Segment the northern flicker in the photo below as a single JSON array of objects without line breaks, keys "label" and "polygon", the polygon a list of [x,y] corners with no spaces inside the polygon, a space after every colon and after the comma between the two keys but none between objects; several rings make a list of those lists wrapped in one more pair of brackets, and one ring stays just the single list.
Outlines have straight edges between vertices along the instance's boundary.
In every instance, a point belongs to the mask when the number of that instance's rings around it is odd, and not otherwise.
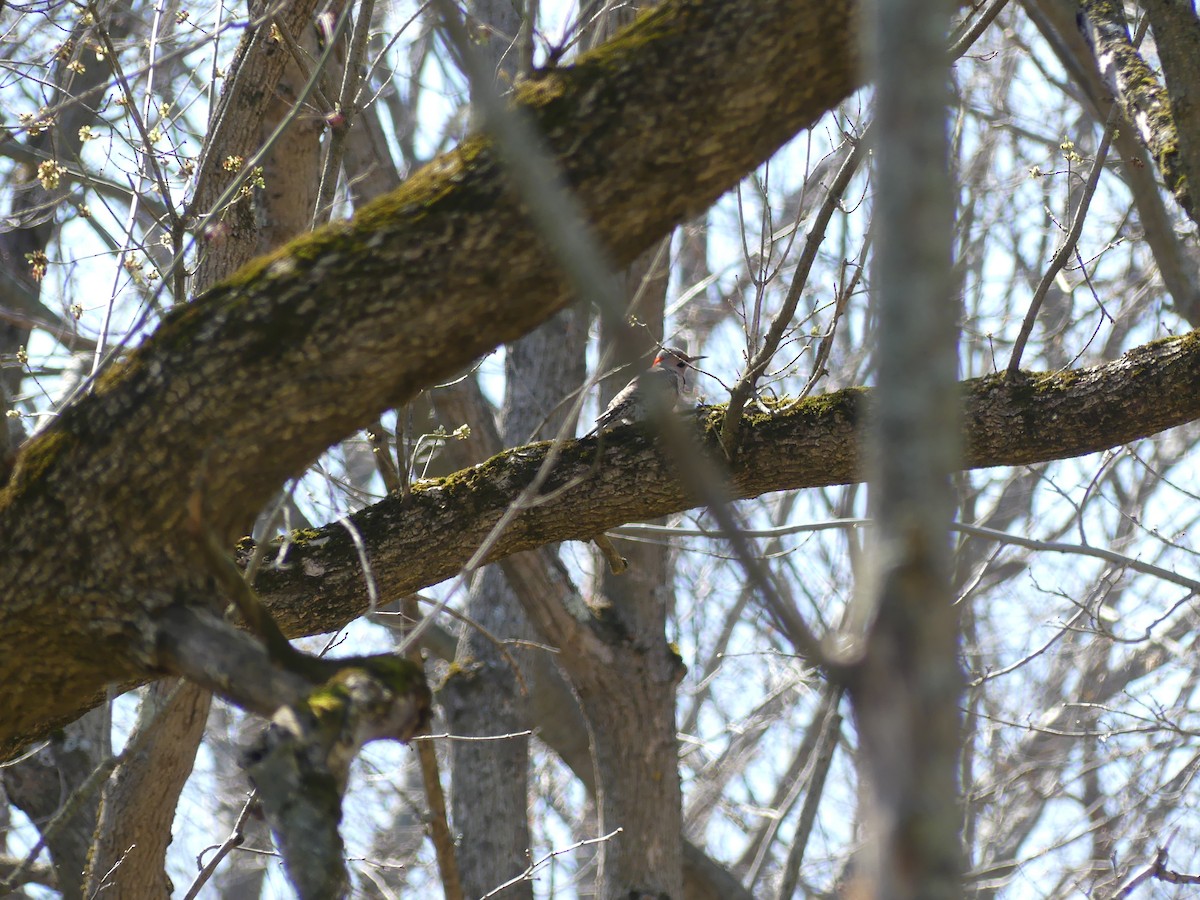
[{"label": "northern flicker", "polygon": [[587,436],[607,429],[616,424],[644,421],[655,411],[668,411],[674,408],[681,394],[687,387],[687,373],[692,363],[705,357],[699,356],[690,356],[678,349],[666,347],[659,352],[650,368],[635,377],[615,396],[596,420],[596,425]]}]

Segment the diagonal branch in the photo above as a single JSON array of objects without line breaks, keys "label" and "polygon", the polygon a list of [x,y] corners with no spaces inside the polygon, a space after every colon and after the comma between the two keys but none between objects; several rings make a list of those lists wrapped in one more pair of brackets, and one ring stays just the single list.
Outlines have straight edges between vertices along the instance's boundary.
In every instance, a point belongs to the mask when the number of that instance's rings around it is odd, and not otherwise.
[{"label": "diagonal branch", "polygon": [[[1163,72],[1174,132],[1178,145],[1178,164],[1181,174],[1179,182],[1194,184],[1200,172],[1200,119],[1195,112],[1200,100],[1200,71],[1197,67],[1197,55],[1200,51],[1200,23],[1194,5],[1160,0],[1149,0],[1143,4],[1154,32],[1155,41]],[[1185,210],[1195,219],[1195,209],[1184,204]],[[1178,185],[1171,185],[1178,195]]]},{"label": "diagonal branch", "polygon": [[[106,682],[143,676],[156,667],[155,620],[165,609],[207,594],[203,569],[181,527],[187,495],[202,486],[221,538],[234,539],[285,479],[303,470],[321,450],[496,346],[523,334],[570,301],[569,291],[510,189],[490,141],[475,135],[356,217],[304,236],[168,315],[155,336],[100,376],[93,390],[22,449],[0,504],[0,742],[77,710]],[[791,0],[670,0],[572,67],[541,72],[518,87],[517,100],[537,127],[610,258],[621,265],[705,206],[858,85],[852,4]]]},{"label": "diagonal branch", "polygon": [[1167,92],[1133,44],[1122,5],[1112,0],[1083,0],[1081,5],[1086,14],[1087,34],[1092,44],[1103,76],[1115,93],[1129,121],[1134,124],[1143,142],[1153,155],[1167,187],[1188,216],[1194,216],[1193,200],[1181,151],[1178,133]]}]

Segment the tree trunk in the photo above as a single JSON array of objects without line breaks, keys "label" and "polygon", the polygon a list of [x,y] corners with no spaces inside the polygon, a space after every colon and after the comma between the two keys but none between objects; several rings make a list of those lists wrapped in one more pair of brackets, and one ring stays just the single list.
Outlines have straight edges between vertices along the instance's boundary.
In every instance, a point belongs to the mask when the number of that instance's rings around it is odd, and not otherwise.
[{"label": "tree trunk", "polygon": [[952,291],[951,255],[953,196],[948,166],[946,45],[950,5],[939,0],[877,0],[874,16],[875,70],[878,85],[877,206],[878,244],[872,273],[878,296],[879,404],[873,409],[871,502],[875,523],[869,567],[852,620],[865,634],[848,684],[863,753],[860,768],[866,789],[866,862],[859,889],[880,900],[960,897],[962,892],[961,811],[957,777],[962,734],[959,710],[964,687],[959,662],[959,624],[951,584],[949,528],[955,504],[949,476],[959,463],[959,407],[956,381],[959,308]]},{"label": "tree trunk", "polygon": [[[168,678],[149,687],[143,698],[136,730],[153,729],[153,735],[114,771],[105,786],[96,826],[96,837],[88,860],[86,897],[111,892],[115,895],[164,900],[172,895],[173,886],[165,870],[166,849],[171,842],[172,826],[180,793],[193,767],[196,749],[204,732],[212,694],[203,688]],[[179,693],[172,692],[181,683]]]},{"label": "tree trunk", "polygon": [[[525,870],[530,863],[531,842],[527,814],[529,737],[514,737],[504,741],[453,743],[451,747],[455,822],[462,835],[459,860],[465,895],[478,897]],[[506,393],[502,429],[505,445],[521,445],[539,430],[552,436],[565,419],[564,402],[583,381],[583,363],[587,332],[582,311],[567,310],[525,338],[509,346],[506,357]],[[468,626],[459,644],[457,666],[441,693],[453,734],[484,735],[512,734],[530,728],[528,701],[510,665],[490,640]],[[506,640],[528,640],[541,638],[530,626],[520,604],[499,567],[486,568],[476,580],[466,612],[493,635]],[[529,660],[533,653],[511,644],[509,651],[529,679],[534,670]],[[532,882],[526,881],[509,889],[513,896],[532,896]],[[539,560],[550,548],[535,555]]]}]

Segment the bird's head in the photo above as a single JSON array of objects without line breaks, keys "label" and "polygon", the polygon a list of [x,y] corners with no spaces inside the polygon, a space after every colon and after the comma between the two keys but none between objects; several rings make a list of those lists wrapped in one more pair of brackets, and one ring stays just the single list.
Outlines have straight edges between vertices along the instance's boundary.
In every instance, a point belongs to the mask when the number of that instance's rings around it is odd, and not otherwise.
[{"label": "bird's head", "polygon": [[664,347],[656,356],[653,363],[653,367],[675,372],[684,375],[693,362],[705,358],[703,355],[691,356],[676,348]]}]

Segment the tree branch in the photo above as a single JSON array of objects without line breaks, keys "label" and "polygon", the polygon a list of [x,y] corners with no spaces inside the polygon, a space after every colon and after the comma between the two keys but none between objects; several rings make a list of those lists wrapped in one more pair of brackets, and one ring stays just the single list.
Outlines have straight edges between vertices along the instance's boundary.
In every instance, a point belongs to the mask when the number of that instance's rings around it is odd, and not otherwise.
[{"label": "tree branch", "polygon": [[[570,301],[543,244],[511,192],[489,139],[475,135],[355,218],[300,238],[170,314],[152,339],[103,373],[89,393],[22,449],[0,502],[0,748],[78,710],[106,682],[146,676],[158,667],[155,616],[182,597],[204,597],[206,576],[182,527],[186,496],[202,486],[217,534],[232,541],[285,479],[302,471],[321,450],[496,346],[526,332]],[[540,73],[517,88],[517,101],[541,133],[608,255],[620,266],[704,207],[858,85],[852,4],[791,0],[671,0],[574,66]]]},{"label": "tree branch", "polygon": [[[994,375],[963,382],[965,465],[970,468],[1033,464],[1107,449],[1200,418],[1200,337],[1189,335],[1145,345],[1104,366],[1047,374]],[[373,561],[381,597],[402,596],[454,575],[502,513],[537,472],[548,442],[505,451],[483,464],[416,489],[405,501],[391,497],[353,516]],[[636,427],[609,432],[599,467],[594,465],[595,440],[584,440],[567,447],[543,491],[549,493],[573,479],[579,483],[553,502],[535,505],[518,515],[488,558],[526,569],[513,554],[559,540],[582,540],[623,523],[661,517],[689,509],[696,500],[685,493],[670,463]],[[775,491],[850,483],[860,479],[858,433],[872,392],[854,388],[811,398],[780,415],[746,417],[741,455],[730,477],[729,493],[738,500]],[[342,527],[335,525],[298,535],[284,567],[263,570],[256,583],[262,597],[291,636],[337,629],[367,608],[367,599],[353,546]],[[717,455],[721,410],[711,410],[704,424],[709,452]],[[530,595],[556,598],[563,592],[541,584]],[[558,607],[556,615],[571,615],[573,611]]]},{"label": "tree branch", "polygon": [[[1048,374],[993,375],[963,383],[965,464],[971,468],[1031,464],[1094,452],[1149,436],[1200,417],[1200,337],[1191,334],[1139,347],[1110,363],[1085,369]],[[549,443],[508,450],[481,465],[420,487],[403,500],[392,497],[354,515],[353,522],[369,551],[381,597],[403,596],[453,576],[536,472]],[[555,541],[585,539],[622,523],[656,518],[687,509],[693,504],[676,480],[672,468],[642,432],[632,426],[608,433],[601,465],[594,469],[595,440],[579,441],[567,447],[545,490],[552,491],[570,479],[579,483],[553,501],[524,510],[497,543],[489,560],[518,561],[512,554]],[[735,499],[771,492],[853,482],[859,478],[858,433],[871,392],[856,388],[810,398],[780,415],[747,417],[742,452],[728,488]],[[369,606],[356,550],[345,528],[336,522],[324,529],[295,533],[284,567],[264,568],[256,583],[260,594],[289,636],[335,631]],[[85,691],[62,704],[58,717],[45,712],[37,729],[7,732],[8,748],[82,712],[98,698]],[[721,411],[711,410],[705,423],[709,451],[716,453]],[[586,609],[580,601],[576,610],[556,610],[577,619]],[[175,635],[196,634],[185,627],[171,629]],[[187,647],[173,653],[176,668]],[[253,551],[248,544],[242,548],[243,562]],[[258,704],[273,702],[270,689]]]},{"label": "tree branch", "polygon": [[1104,78],[1115,93],[1129,121],[1134,124],[1143,142],[1153,155],[1167,187],[1185,212],[1194,217],[1193,199],[1181,153],[1179,137],[1167,92],[1134,46],[1130,36],[1123,7],[1112,0],[1083,0],[1081,5],[1087,16],[1088,34]]}]

